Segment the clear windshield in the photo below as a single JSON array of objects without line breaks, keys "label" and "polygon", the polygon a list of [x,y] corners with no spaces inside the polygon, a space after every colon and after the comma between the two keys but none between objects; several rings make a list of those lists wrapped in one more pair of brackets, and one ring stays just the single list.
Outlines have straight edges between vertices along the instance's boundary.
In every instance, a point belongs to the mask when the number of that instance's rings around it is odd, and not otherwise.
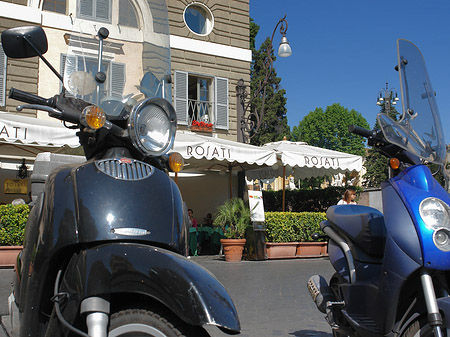
[{"label": "clear windshield", "polygon": [[403,117],[398,121],[394,121],[385,114],[381,113],[377,117],[384,135],[388,141],[401,147],[417,155],[427,161],[440,164],[444,162],[446,153],[445,146],[445,142],[434,92],[426,70],[424,59],[419,49],[409,41],[401,39],[397,41],[398,55],[398,59],[403,107]]},{"label": "clear windshield", "polygon": [[[161,97],[171,101],[170,58],[168,15],[165,0],[107,0],[98,2],[81,1],[77,16],[73,21],[73,30],[71,34],[65,34],[65,39],[68,46],[68,53],[62,57],[65,64],[63,74],[65,87],[70,94],[102,107],[108,116],[115,116],[124,111],[124,107],[133,105],[145,98]],[[104,26],[109,32],[109,36],[103,40],[102,48],[98,34]],[[99,50],[102,55],[99,63]]]}]

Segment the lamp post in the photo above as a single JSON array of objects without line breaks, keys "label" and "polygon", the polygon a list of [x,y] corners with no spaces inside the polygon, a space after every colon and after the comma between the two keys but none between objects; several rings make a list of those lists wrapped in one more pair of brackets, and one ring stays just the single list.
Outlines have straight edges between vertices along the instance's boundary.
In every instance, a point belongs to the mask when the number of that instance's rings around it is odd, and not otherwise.
[{"label": "lamp post", "polygon": [[396,105],[399,100],[396,89],[392,88],[388,89],[388,82],[386,82],[386,88],[381,89],[377,97],[377,102],[376,104],[380,106],[384,104],[384,112],[388,115],[390,116],[391,111],[391,107],[392,105]]},{"label": "lamp post", "polygon": [[[238,142],[247,143],[256,134],[260,127],[264,114],[264,106],[266,91],[266,87],[273,69],[273,61],[272,57],[273,49],[273,40],[276,30],[280,26],[279,31],[282,37],[278,50],[278,55],[281,57],[289,57],[292,53],[291,48],[287,39],[286,34],[288,26],[286,15],[278,21],[273,31],[267,50],[267,54],[264,61],[264,65],[265,75],[264,80],[260,81],[258,89],[254,91],[253,95],[248,101],[247,99],[249,95],[243,79],[240,79],[236,87],[237,101],[237,110],[238,136],[237,138]],[[262,105],[260,111],[250,111],[250,108],[255,99],[262,93]]]}]

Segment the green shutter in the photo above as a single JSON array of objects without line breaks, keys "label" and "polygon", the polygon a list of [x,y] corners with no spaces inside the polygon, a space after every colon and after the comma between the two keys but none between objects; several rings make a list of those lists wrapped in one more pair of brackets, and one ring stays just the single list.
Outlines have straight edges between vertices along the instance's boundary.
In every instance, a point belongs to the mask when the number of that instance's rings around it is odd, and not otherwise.
[{"label": "green shutter", "polygon": [[110,80],[110,95],[114,97],[116,97],[122,99],[125,79],[125,64],[113,62],[111,63]]},{"label": "green shutter", "polygon": [[216,77],[215,80],[215,128],[220,129],[224,129],[229,130],[229,124],[228,109],[229,105],[228,94],[228,79],[224,78],[220,78]]},{"label": "green shutter", "polygon": [[0,43],[0,106],[5,106],[6,104],[6,83],[7,63],[7,58],[5,54],[1,45]]},{"label": "green shutter", "polygon": [[181,125],[187,125],[188,117],[188,73],[180,71],[175,71],[175,81],[174,85],[175,89],[174,98],[175,96],[175,108],[177,116],[177,123]]}]

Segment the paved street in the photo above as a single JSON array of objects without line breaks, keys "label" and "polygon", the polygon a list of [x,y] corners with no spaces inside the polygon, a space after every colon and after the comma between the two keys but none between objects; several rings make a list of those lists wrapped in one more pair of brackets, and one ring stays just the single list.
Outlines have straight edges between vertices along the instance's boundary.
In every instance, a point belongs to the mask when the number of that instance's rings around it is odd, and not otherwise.
[{"label": "paved street", "polygon": [[[331,337],[331,331],[322,314],[318,312],[306,288],[306,283],[309,277],[314,274],[321,274],[328,279],[332,273],[332,269],[327,259],[302,259],[255,261],[246,261],[235,263],[227,263],[218,256],[198,256],[191,259],[212,272],[217,278],[228,290],[237,308],[243,332],[238,336],[247,337],[293,336],[300,337]],[[7,311],[7,297],[10,291],[10,284],[13,274],[12,269],[0,269],[0,314],[4,315]],[[211,337],[223,337],[228,335],[213,327],[207,327]],[[6,337],[5,333],[0,328],[0,337]]]}]

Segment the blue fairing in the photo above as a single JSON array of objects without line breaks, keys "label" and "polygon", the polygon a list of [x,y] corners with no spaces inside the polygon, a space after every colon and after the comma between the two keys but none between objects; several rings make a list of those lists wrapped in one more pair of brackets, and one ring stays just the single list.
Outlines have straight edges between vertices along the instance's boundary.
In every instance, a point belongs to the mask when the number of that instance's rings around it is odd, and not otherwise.
[{"label": "blue fairing", "polygon": [[425,165],[415,165],[404,170],[401,174],[389,180],[390,183],[401,198],[411,217],[417,231],[423,254],[424,267],[440,270],[448,270],[450,267],[450,252],[444,252],[438,249],[433,242],[432,236],[434,230],[427,228],[419,213],[419,205],[425,198],[432,197],[438,198],[450,205],[450,199],[449,195],[445,190],[433,177],[430,170]]}]

